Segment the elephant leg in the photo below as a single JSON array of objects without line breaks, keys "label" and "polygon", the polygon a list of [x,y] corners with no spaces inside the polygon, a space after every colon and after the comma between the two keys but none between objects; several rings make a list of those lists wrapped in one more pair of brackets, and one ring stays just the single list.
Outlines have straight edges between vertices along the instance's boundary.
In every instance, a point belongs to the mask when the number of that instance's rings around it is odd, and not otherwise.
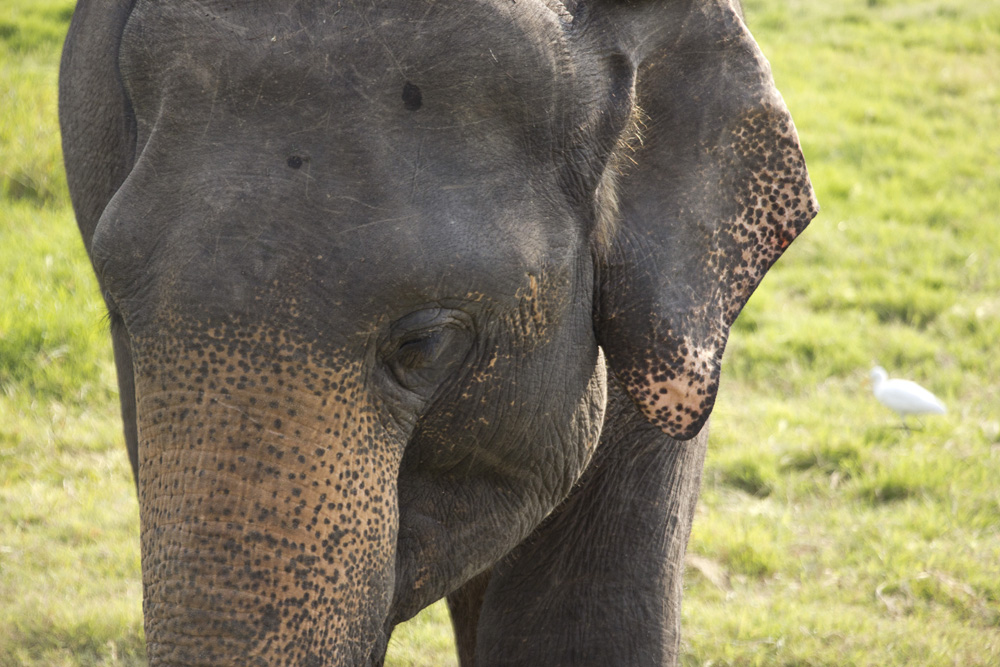
[{"label": "elephant leg", "polygon": [[677,663],[680,641],[680,609],[684,555],[699,491],[708,429],[686,443],[672,440],[646,420],[618,386],[609,386],[609,402],[604,431],[595,459],[569,498],[527,539],[494,568],[481,609],[476,650],[476,667],[534,665],[661,667]]},{"label": "elephant leg", "polygon": [[486,570],[469,581],[460,588],[447,596],[447,602],[453,626],[460,667],[475,667],[476,637],[481,608],[491,574],[491,570]]}]

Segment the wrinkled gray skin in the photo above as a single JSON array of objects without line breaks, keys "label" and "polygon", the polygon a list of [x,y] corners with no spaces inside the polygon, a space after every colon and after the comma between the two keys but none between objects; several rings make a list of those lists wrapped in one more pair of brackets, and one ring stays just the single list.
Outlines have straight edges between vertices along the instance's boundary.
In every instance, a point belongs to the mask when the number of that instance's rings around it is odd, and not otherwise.
[{"label": "wrinkled gray skin", "polygon": [[109,310],[126,438],[139,493],[146,638],[151,665],[381,665],[391,628],[448,594],[464,665],[660,665],[676,661],[681,571],[728,327],[766,271],[816,211],[793,125],[736,7],[723,0],[557,2],[553,0],[338,0],[267,4],[218,1],[80,0],[64,50],[59,98],[65,157],[76,216]]}]

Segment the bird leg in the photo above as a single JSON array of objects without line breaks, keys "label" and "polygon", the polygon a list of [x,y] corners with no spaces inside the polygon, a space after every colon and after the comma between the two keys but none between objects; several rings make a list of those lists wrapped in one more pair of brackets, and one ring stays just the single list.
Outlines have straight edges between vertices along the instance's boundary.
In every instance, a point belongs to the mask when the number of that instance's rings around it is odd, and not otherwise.
[{"label": "bird leg", "polygon": [[910,427],[906,420],[906,416],[901,416],[902,428],[908,433],[915,431],[923,431],[923,424],[921,420],[916,417],[918,426]]}]

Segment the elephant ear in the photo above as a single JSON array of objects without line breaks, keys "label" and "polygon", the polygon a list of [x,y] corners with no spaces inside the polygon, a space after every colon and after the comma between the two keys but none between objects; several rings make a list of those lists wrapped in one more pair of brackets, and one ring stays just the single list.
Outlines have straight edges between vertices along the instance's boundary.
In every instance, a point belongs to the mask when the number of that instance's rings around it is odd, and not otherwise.
[{"label": "elephant ear", "polygon": [[[673,439],[690,439],[702,429],[713,407],[718,388],[722,355],[731,325],[766,272],[818,211],[792,119],[772,80],[769,65],[746,28],[738,8],[723,0],[665,1],[595,0],[578,5],[576,29],[601,43],[594,53],[611,75],[621,77],[623,59],[629,63],[633,119],[637,131],[632,141],[621,141],[608,171],[617,173],[618,220],[598,258],[599,274],[595,310],[595,331],[614,372],[646,417]],[[624,86],[611,83],[612,97]]]}]

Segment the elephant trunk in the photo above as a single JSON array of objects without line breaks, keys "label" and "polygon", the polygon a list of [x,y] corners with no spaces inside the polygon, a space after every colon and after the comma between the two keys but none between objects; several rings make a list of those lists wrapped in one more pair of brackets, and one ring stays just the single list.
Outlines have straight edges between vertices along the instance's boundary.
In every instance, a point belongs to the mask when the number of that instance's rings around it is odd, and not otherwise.
[{"label": "elephant trunk", "polygon": [[392,595],[396,536],[398,526],[395,484],[399,461],[364,396],[355,366],[334,363],[316,364],[300,350],[283,347],[262,352],[259,343],[235,345],[209,341],[197,344],[160,342],[144,346],[137,365],[136,382],[140,461],[139,490],[145,626],[150,665],[294,664],[299,665],[364,665],[384,646],[383,626]]}]

